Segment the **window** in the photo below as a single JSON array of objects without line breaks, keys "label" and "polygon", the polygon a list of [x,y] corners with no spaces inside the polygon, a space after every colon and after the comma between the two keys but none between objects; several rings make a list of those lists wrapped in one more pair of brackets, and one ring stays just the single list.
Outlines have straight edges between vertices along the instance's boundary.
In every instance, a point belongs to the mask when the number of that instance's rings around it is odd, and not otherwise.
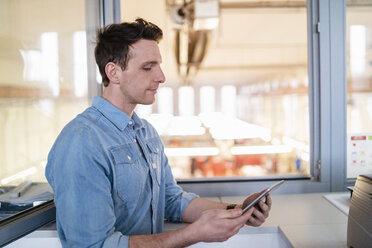
[{"label": "window", "polygon": [[[43,0],[30,2],[26,0],[17,1],[5,0],[0,2],[0,17],[2,21],[0,48],[0,72],[2,76],[0,82],[0,190],[7,192],[14,187],[22,183],[28,184],[32,181],[25,197],[35,196],[36,188],[49,191],[44,174],[45,167],[48,153],[58,134],[66,124],[89,105],[88,92],[88,46],[92,44],[87,42],[88,36],[86,30],[85,1],[71,1]],[[0,220],[13,214],[1,212]],[[9,194],[1,194],[0,199],[6,201]],[[18,201],[27,200],[21,197]]]},{"label": "window", "polygon": [[353,4],[353,1],[347,1],[346,31],[347,49],[347,143],[347,178],[355,178],[361,174],[372,174],[372,79],[372,6],[366,4]]}]

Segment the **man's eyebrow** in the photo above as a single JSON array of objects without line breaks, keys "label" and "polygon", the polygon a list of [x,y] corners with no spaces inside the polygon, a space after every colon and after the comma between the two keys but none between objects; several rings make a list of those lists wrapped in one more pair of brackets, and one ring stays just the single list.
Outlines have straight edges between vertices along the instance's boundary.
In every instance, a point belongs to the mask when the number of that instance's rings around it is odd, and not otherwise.
[{"label": "man's eyebrow", "polygon": [[142,62],[142,66],[151,65],[159,64],[161,62],[157,61],[147,61],[143,63]]}]

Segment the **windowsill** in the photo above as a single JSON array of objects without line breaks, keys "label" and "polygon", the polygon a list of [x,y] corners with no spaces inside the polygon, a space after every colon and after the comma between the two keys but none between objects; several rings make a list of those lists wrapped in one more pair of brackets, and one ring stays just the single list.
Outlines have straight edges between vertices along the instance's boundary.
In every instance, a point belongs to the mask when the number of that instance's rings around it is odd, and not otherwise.
[{"label": "windowsill", "polygon": [[239,182],[256,181],[260,181],[283,180],[306,180],[311,179],[309,175],[303,174],[275,174],[271,175],[262,176],[248,177],[213,177],[191,178],[178,178],[176,179],[177,183],[181,184],[194,183],[199,183],[220,182]]}]

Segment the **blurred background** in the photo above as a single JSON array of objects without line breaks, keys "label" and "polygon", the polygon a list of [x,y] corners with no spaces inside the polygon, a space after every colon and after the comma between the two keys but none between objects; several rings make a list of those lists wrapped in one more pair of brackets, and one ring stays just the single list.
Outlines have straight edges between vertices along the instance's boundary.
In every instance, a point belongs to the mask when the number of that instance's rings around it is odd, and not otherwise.
[{"label": "blurred background", "polygon": [[[227,180],[292,176],[297,177],[310,177],[310,128],[309,83],[308,68],[308,17],[307,2],[302,0],[283,1],[201,0],[180,1],[176,0],[148,1],[144,0],[120,0],[120,15],[122,21],[132,21],[137,17],[142,17],[160,26],[164,32],[164,38],[159,44],[163,59],[162,67],[167,79],[158,91],[156,104],[149,106],[138,106],[136,112],[155,126],[163,140],[174,175],[179,180],[201,180],[222,178]],[[54,0],[0,0],[0,7],[0,122],[0,185],[16,185],[27,179],[45,183],[44,171],[49,150],[63,126],[90,105],[92,97],[102,91],[101,79],[95,64],[92,52],[95,45],[95,31],[100,25],[93,1],[73,0],[60,1]],[[372,52],[372,2],[361,1],[347,1],[346,26],[347,85],[347,131],[350,135],[371,132],[372,122],[371,66]],[[364,168],[372,171],[372,165],[365,159]]]}]

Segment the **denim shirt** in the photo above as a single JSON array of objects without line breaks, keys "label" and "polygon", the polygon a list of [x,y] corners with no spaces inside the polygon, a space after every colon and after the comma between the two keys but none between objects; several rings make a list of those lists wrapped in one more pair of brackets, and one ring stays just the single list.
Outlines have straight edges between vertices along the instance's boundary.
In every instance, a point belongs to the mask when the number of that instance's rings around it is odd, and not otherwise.
[{"label": "denim shirt", "polygon": [[54,191],[57,214],[57,230],[63,247],[128,247],[128,241],[129,235],[134,235],[159,233],[163,231],[164,218],[174,222],[181,222],[183,213],[190,200],[198,196],[194,194],[184,192],[175,182],[160,138],[155,129],[145,120],[141,119],[134,113],[131,118],[123,112],[101,97],[95,97],[92,106],[79,115],[64,128],[55,142],[49,154],[46,170],[46,177]]}]

